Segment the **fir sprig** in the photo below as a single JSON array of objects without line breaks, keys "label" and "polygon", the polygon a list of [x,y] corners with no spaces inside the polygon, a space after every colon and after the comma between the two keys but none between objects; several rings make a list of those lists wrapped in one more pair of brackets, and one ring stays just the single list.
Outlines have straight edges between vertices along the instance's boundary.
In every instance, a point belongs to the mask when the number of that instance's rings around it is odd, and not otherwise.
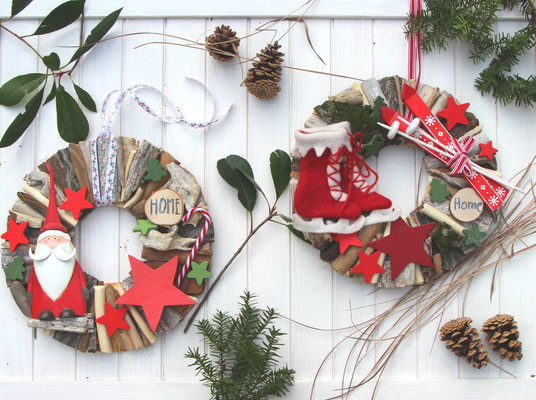
[{"label": "fir sprig", "polygon": [[218,400],[229,400],[233,399],[250,400],[260,400],[270,396],[281,397],[286,394],[293,383],[295,371],[286,367],[277,369],[280,357],[278,353],[281,347],[281,339],[285,334],[274,326],[277,315],[276,311],[272,308],[261,310],[257,308],[252,294],[246,292],[241,298],[240,310],[237,316],[232,318],[227,312],[217,311],[211,321],[204,319],[196,324],[198,331],[203,337],[208,346],[208,354],[201,354],[200,348],[188,349],[185,357],[194,360],[190,366],[194,366],[203,383],[210,388],[211,399]]},{"label": "fir sprig", "polygon": [[[421,43],[422,49],[426,52],[430,52],[434,49],[446,49],[450,41],[458,41],[470,44],[470,58],[476,63],[481,63],[490,57],[494,57],[489,64],[479,75],[475,82],[475,87],[483,94],[490,94],[501,104],[515,103],[516,105],[531,106],[536,102],[536,79],[534,75],[524,78],[516,74],[510,75],[512,67],[519,63],[519,57],[536,45],[536,8],[533,0],[425,0],[426,6],[421,17],[410,17],[406,26],[406,34],[420,30],[422,35]],[[518,5],[523,15],[528,21],[528,25],[514,34],[494,33],[494,27],[497,20],[497,12],[503,9],[512,9]]]}]

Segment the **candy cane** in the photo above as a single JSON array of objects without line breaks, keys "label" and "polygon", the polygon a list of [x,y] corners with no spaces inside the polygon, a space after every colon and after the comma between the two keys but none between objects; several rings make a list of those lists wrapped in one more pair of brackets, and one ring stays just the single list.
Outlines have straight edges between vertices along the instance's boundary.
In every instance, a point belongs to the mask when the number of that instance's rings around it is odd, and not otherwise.
[{"label": "candy cane", "polygon": [[192,214],[197,213],[201,213],[205,218],[205,222],[203,228],[198,237],[177,279],[177,286],[180,286],[180,284],[186,275],[187,272],[190,267],[192,261],[198,251],[200,246],[209,227],[212,221],[208,211],[202,208],[198,207],[194,207],[185,214],[182,220],[184,222],[188,221]]}]

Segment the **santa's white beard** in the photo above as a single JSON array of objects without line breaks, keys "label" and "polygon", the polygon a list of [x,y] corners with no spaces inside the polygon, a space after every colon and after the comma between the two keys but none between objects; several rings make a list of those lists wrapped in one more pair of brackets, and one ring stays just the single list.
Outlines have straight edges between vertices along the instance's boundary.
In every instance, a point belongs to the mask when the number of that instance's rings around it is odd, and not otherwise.
[{"label": "santa's white beard", "polygon": [[52,249],[43,244],[36,244],[35,253],[30,252],[29,255],[34,261],[34,267],[37,278],[44,292],[54,301],[58,299],[67,287],[71,279],[74,270],[75,262],[75,257],[76,251],[69,241]]}]

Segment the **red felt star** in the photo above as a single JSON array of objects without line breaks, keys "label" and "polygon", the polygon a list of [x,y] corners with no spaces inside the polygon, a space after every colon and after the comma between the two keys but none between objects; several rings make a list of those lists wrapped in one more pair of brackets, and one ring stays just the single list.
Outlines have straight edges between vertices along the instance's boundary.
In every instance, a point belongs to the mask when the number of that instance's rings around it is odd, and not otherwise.
[{"label": "red felt star", "polygon": [[465,115],[465,111],[466,111],[470,104],[471,103],[457,104],[453,98],[449,96],[448,101],[447,108],[437,113],[437,115],[442,117],[447,120],[447,129],[451,129],[458,123],[465,125],[470,124]]},{"label": "red felt star", "polygon": [[82,209],[90,209],[94,207],[90,202],[86,200],[85,195],[86,197],[87,187],[83,187],[78,191],[76,192],[68,188],[65,188],[65,193],[67,198],[63,204],[59,208],[62,210],[69,210],[72,214],[75,219],[78,220]]},{"label": "red felt star", "polygon": [[139,260],[129,255],[129,260],[131,265],[134,282],[134,286],[132,287],[116,301],[117,304],[132,305],[138,305],[142,307],[152,330],[156,331],[164,306],[175,305],[189,305],[197,303],[180,290],[173,284],[177,268],[178,258],[177,256],[167,262],[155,270]]},{"label": "red felt star", "polygon": [[24,231],[28,225],[27,220],[17,225],[16,221],[11,218],[9,220],[9,226],[7,232],[1,235],[1,238],[9,241],[10,247],[10,251],[13,252],[19,244],[28,244],[29,242],[27,238],[24,234]]},{"label": "red felt star", "polygon": [[480,143],[479,145],[481,149],[481,150],[479,154],[480,157],[486,157],[490,160],[492,160],[494,155],[494,154],[498,152],[498,149],[494,148],[491,140],[484,144]]},{"label": "red felt star", "polygon": [[339,243],[340,251],[342,255],[350,245],[352,245],[358,247],[362,246],[362,242],[360,240],[357,235],[357,231],[356,233],[346,234],[333,234],[331,235],[333,240]]},{"label": "red felt star", "polygon": [[105,304],[105,314],[95,320],[98,323],[106,326],[108,335],[110,337],[114,334],[117,329],[124,329],[129,331],[130,327],[124,319],[125,315],[127,311],[127,307],[116,309],[110,304],[107,301]]},{"label": "red felt star", "polygon": [[367,255],[367,254],[359,250],[359,262],[351,270],[351,272],[356,273],[362,273],[367,283],[371,283],[370,282],[374,274],[386,272],[378,263],[378,260],[381,252],[376,252],[371,255]]},{"label": "red felt star", "polygon": [[432,262],[428,255],[423,248],[423,242],[424,242],[435,223],[432,223],[411,228],[405,223],[403,219],[399,218],[391,223],[391,231],[390,235],[379,239],[369,244],[369,246],[386,253],[390,255],[391,269],[391,277],[393,281],[411,261],[424,266],[434,267]]}]

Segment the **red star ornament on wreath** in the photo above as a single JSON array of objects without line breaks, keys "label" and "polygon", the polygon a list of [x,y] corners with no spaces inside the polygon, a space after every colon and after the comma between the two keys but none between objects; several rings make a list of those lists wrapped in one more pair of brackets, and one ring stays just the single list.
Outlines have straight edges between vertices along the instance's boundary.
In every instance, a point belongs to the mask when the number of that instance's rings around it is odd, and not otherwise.
[{"label": "red star ornament on wreath", "polygon": [[465,111],[466,111],[470,104],[470,103],[457,104],[453,98],[449,96],[448,101],[447,108],[437,113],[437,115],[442,117],[447,120],[447,129],[451,129],[458,123],[465,125],[468,125],[469,123],[465,115]]},{"label": "red star ornament on wreath", "polygon": [[108,335],[110,338],[114,334],[117,329],[124,329],[129,331],[130,327],[124,319],[126,313],[128,309],[124,307],[117,309],[107,302],[105,304],[105,314],[94,321],[98,323],[106,326]]},{"label": "red star ornament on wreath", "polygon": [[371,282],[372,277],[377,273],[382,273],[386,271],[378,264],[378,260],[381,253],[379,250],[371,255],[368,255],[360,250],[358,253],[359,257],[359,262],[351,270],[351,272],[356,273],[361,273],[364,277],[367,284]]},{"label": "red star ornament on wreath", "polygon": [[10,251],[13,252],[19,244],[28,244],[29,242],[27,238],[24,234],[24,231],[28,225],[27,220],[17,225],[16,221],[11,218],[9,220],[8,230],[5,233],[1,235],[1,238],[9,241]]},{"label": "red star ornament on wreath", "polygon": [[389,255],[391,264],[391,279],[394,281],[407,265],[412,262],[423,266],[434,267],[432,261],[423,248],[423,242],[427,237],[435,223],[431,223],[412,228],[407,225],[401,217],[391,223],[391,234],[372,242],[368,245]]},{"label": "red star ornament on wreath", "polygon": [[173,285],[178,263],[178,257],[176,256],[158,268],[154,270],[143,262],[129,255],[129,259],[135,284],[115,302],[118,304],[129,305],[137,305],[142,307],[151,328],[155,332],[158,326],[164,306],[179,305],[192,305],[197,302]]},{"label": "red star ornament on wreath", "polygon": [[357,231],[356,233],[346,234],[332,234],[332,240],[338,242],[339,244],[340,253],[343,254],[347,249],[350,245],[352,245],[358,247],[362,246],[362,242],[360,240],[357,235]]},{"label": "red star ornament on wreath", "polygon": [[90,202],[86,200],[85,195],[86,197],[87,187],[83,187],[78,191],[76,192],[68,188],[65,188],[65,192],[66,198],[65,202],[59,207],[62,210],[69,210],[72,214],[75,219],[78,220],[82,209],[90,209],[94,207]]},{"label": "red star ornament on wreath", "polygon": [[494,155],[494,154],[498,152],[498,149],[494,148],[491,140],[484,144],[482,143],[479,144],[481,150],[479,154],[480,157],[486,157],[490,160],[492,160]]}]

